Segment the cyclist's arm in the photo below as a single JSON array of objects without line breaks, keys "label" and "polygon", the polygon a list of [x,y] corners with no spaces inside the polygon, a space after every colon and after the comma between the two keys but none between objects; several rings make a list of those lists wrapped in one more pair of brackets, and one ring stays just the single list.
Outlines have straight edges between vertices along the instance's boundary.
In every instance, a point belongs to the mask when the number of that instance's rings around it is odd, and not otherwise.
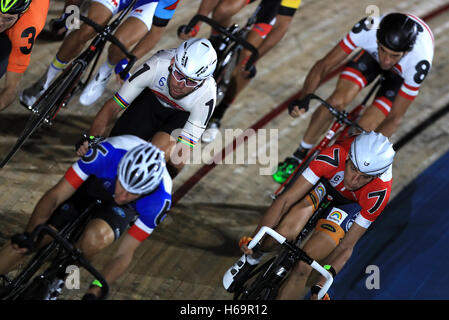
[{"label": "cyclist's arm", "polygon": [[10,105],[15,99],[17,95],[18,90],[21,79],[22,79],[23,73],[18,73],[10,71],[6,71],[6,84],[5,86],[0,93],[0,111],[4,109]]},{"label": "cyclist's arm", "polygon": [[116,102],[113,97],[112,99],[107,100],[102,108],[97,114],[93,122],[89,132],[90,136],[107,136],[112,126],[120,113],[122,109]]},{"label": "cyclist's arm", "polygon": [[252,236],[254,236],[260,229],[263,226],[273,227],[277,225],[283,216],[288,212],[290,208],[307,194],[313,186],[303,175],[300,175],[293,185],[283,194],[277,198],[267,210],[262,218],[259,223],[255,231]]},{"label": "cyclist's arm", "polygon": [[307,76],[302,89],[302,93],[300,98],[302,98],[308,94],[314,92],[319,86],[329,73],[331,71],[337,67],[348,55],[341,47],[338,43],[326,56],[315,63],[315,64],[309,72]]},{"label": "cyclist's arm", "polygon": [[66,179],[64,176],[58,183],[44,194],[35,207],[30,219],[26,227],[25,232],[32,232],[37,225],[44,223],[48,220],[55,209],[66,200],[73,195],[76,190]]}]

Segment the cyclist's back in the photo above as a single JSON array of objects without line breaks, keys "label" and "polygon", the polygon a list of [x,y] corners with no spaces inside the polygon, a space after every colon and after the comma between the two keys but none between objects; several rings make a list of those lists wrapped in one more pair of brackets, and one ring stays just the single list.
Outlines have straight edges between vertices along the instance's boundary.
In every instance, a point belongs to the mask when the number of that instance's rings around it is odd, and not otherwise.
[{"label": "cyclist's back", "polygon": [[26,70],[30,62],[30,56],[35,39],[44,27],[49,6],[49,0],[32,0],[32,1],[28,9],[11,28],[5,31],[5,35],[7,35],[11,43],[11,52],[9,56],[7,71],[22,73]]}]

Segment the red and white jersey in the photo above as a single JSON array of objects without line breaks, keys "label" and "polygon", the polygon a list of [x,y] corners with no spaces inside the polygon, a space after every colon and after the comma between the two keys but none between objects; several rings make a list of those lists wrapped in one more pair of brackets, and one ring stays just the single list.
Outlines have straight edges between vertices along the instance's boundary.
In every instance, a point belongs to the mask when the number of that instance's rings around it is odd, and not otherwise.
[{"label": "red and white jersey", "polygon": [[355,222],[366,229],[381,213],[387,204],[390,196],[392,183],[392,165],[387,170],[387,171],[358,190],[352,191],[345,189],[343,181],[344,179],[345,163],[349,152],[349,147],[335,144],[333,146],[325,149],[311,162],[309,166],[302,174],[307,181],[314,185],[323,177],[329,181],[333,188],[337,191],[344,197],[350,200],[358,203],[361,207],[360,215],[356,218]]},{"label": "red and white jersey", "polygon": [[[434,38],[431,30],[428,25],[414,15],[406,14],[417,23],[419,32],[413,49],[409,52],[393,67],[392,71],[400,75],[404,80],[403,84],[399,92],[400,95],[412,101],[418,95],[419,87],[427,75],[431,68],[434,52]],[[376,17],[372,17],[363,19],[356,24],[352,29],[340,42],[340,46],[345,52],[349,54],[358,47],[362,48],[372,55],[379,62],[378,51],[378,47],[376,34],[380,22],[384,16]]]},{"label": "red and white jersey", "polygon": [[171,61],[175,54],[176,49],[160,50],[148,60],[138,69],[134,73],[122,86],[114,96],[114,100],[124,109],[147,87],[154,93],[161,105],[168,108],[171,108],[191,113],[180,135],[180,141],[192,146],[194,146],[199,140],[206,127],[215,107],[216,97],[216,83],[213,77],[206,78],[202,85],[186,96],[180,99],[175,99],[170,95],[168,82],[170,73],[169,69]]}]

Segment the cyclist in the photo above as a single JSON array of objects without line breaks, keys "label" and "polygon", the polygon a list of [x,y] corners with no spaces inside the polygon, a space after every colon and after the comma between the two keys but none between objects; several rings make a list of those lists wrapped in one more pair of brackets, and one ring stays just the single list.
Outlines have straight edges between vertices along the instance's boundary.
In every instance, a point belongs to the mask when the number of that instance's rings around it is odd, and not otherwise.
[{"label": "cyclist", "polygon": [[[107,282],[111,283],[123,273],[132,261],[134,252],[164,218],[171,205],[172,181],[166,168],[163,152],[151,144],[135,136],[127,135],[107,139],[90,149],[86,155],[70,167],[60,181],[43,195],[37,204],[23,234],[13,237],[0,252],[0,274],[5,274],[21,259],[28,250],[26,246],[30,234],[38,224],[47,223],[59,230],[67,223],[76,217],[95,200],[100,199],[102,203],[93,214],[77,244],[87,258],[91,259],[94,255],[111,244],[115,240],[125,233],[123,238],[115,253],[105,265],[102,273]],[[85,298],[94,299],[101,291],[94,284]],[[127,233],[125,232],[132,223]]]},{"label": "cyclist", "polygon": [[[392,165],[395,154],[392,145],[386,137],[372,131],[345,140],[341,145],[335,144],[319,154],[291,187],[277,198],[267,210],[257,226],[254,235],[263,226],[273,227],[289,240],[294,240],[313,213],[318,207],[329,202],[323,218],[318,221],[310,239],[306,243],[303,249],[309,256],[318,261],[323,260],[332,267],[329,271],[335,275],[340,271],[351,255],[355,244],[381,213],[389,200],[392,183]],[[233,292],[236,287],[257,264],[265,252],[271,250],[275,242],[271,237],[265,238],[251,251],[247,246],[251,238],[243,237],[239,244],[244,254],[224,275],[223,284],[228,291]],[[290,275],[281,287],[278,298],[283,299],[291,299],[298,298],[311,271],[311,267],[300,261],[292,270]]]},{"label": "cyclist", "polygon": [[[111,131],[110,136],[126,134],[133,134],[145,140],[149,140],[165,152],[172,178],[180,171],[190,154],[190,149],[196,145],[205,129],[215,106],[216,96],[216,83],[212,76],[216,66],[217,54],[208,39],[190,39],[185,41],[177,48],[159,51],[143,64],[123,85],[114,96],[106,102],[95,118],[90,130],[90,136],[103,136],[107,134],[109,128],[114,122],[122,110],[126,109]],[[88,142],[86,141],[78,150],[78,154],[83,155],[87,149]],[[181,128],[181,132],[176,135],[177,139],[171,136],[173,131]]]},{"label": "cyclist", "polygon": [[[157,44],[164,30],[174,13],[178,0],[142,0],[137,2],[129,15],[116,31],[114,35],[128,50],[131,46],[136,45],[131,52],[138,58],[142,57]],[[67,66],[70,61],[79,55],[86,42],[96,35],[95,29],[86,24],[82,24],[80,28],[75,30],[67,35],[53,60],[41,78],[31,86],[20,93],[20,101],[30,108],[41,94],[47,89],[54,78]],[[128,62],[124,55],[118,47],[111,45],[108,50],[108,58],[84,89],[80,96],[80,103],[84,105],[90,105],[101,96],[113,71],[118,74],[125,68]],[[93,0],[88,12],[88,18],[103,26],[107,24],[111,17],[124,9],[130,4],[131,0],[112,1],[108,0]]]},{"label": "cyclist", "polygon": [[49,5],[49,0],[0,0],[0,42],[1,46],[0,55],[0,79],[6,74],[5,86],[0,93],[0,111],[9,106],[14,100],[18,92],[21,79],[30,62],[30,57],[35,39],[44,27]]},{"label": "cyclist", "polygon": [[[247,36],[247,41],[258,49],[260,59],[281,40],[288,30],[290,24],[296,11],[301,4],[301,0],[262,0],[259,5],[260,8],[257,14],[257,19],[254,26]],[[226,111],[236,98],[239,93],[247,86],[256,73],[255,64],[249,70],[245,70],[246,64],[251,54],[250,50],[244,49],[240,57],[239,67],[234,70],[230,86],[221,102],[217,107],[209,123],[208,128],[202,137],[202,141],[208,143],[214,140],[218,133],[221,121]],[[211,10],[213,4],[216,4],[211,18],[224,26],[230,26],[232,16],[248,4],[254,2],[254,0],[222,0],[217,4],[218,1],[202,1],[197,14],[208,15],[207,10]],[[218,51],[220,41],[220,35],[218,31],[213,30],[210,39]],[[183,38],[196,35],[199,30],[199,22],[189,35],[181,34]],[[209,3],[207,7],[204,2]]]},{"label": "cyclist", "polygon": [[[327,74],[338,65],[352,52],[358,47],[363,48],[354,58],[347,63],[339,78],[336,88],[327,101],[341,111],[355,98],[359,91],[368,85],[381,73],[385,79],[372,104],[365,111],[358,124],[366,130],[375,130],[389,137],[396,131],[402,118],[409,107],[418,94],[421,85],[430,70],[434,52],[434,42],[433,35],[429,27],[419,18],[411,14],[391,13],[386,16],[365,18],[358,22],[346,36],[323,58],[314,64],[305,80],[300,99],[315,91]],[[310,122],[302,141],[293,155],[280,164],[273,177],[278,183],[283,183],[316,142],[320,135],[324,133],[332,121],[332,116],[324,106],[319,106],[313,114]],[[294,101],[290,112],[291,116],[297,117],[302,113],[297,106],[304,106],[304,100]]]}]

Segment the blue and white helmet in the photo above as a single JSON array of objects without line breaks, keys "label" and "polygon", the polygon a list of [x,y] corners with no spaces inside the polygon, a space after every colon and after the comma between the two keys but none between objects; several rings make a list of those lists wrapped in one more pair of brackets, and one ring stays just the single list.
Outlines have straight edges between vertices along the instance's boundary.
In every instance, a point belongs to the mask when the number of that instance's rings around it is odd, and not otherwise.
[{"label": "blue and white helmet", "polygon": [[392,143],[384,136],[382,134],[371,131],[372,132],[363,133],[356,137],[351,146],[349,156],[351,160],[359,171],[365,174],[375,176],[379,175],[385,172],[393,162],[395,154]]},{"label": "blue and white helmet", "polygon": [[159,149],[150,143],[144,143],[133,148],[126,153],[119,162],[117,175],[120,183],[126,191],[135,194],[148,194],[158,187],[162,180],[166,165],[164,156],[164,152]]},{"label": "blue and white helmet", "polygon": [[192,38],[185,41],[176,49],[175,58],[175,62],[176,68],[186,76],[194,80],[203,80],[211,76],[216,68],[217,58],[216,52],[209,40],[202,38]]}]

